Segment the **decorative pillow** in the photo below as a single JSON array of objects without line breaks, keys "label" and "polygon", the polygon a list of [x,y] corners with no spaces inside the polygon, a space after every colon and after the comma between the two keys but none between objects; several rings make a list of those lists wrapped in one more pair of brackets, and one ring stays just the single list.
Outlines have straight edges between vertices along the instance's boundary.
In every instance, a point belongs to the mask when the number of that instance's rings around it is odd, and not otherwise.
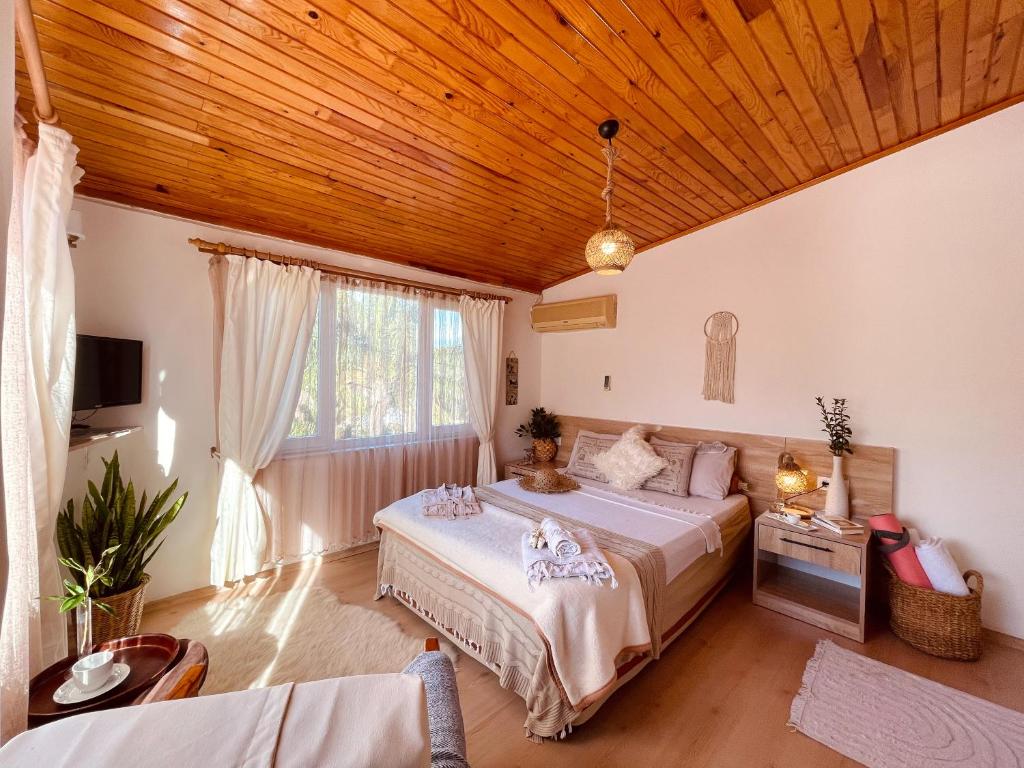
[{"label": "decorative pillow", "polygon": [[609,482],[605,476],[594,464],[594,458],[599,454],[608,450],[619,440],[619,436],[595,433],[585,430],[579,430],[567,468],[565,473],[602,482]]},{"label": "decorative pillow", "polygon": [[627,490],[638,490],[645,482],[665,469],[669,462],[656,454],[655,450],[644,439],[646,431],[643,426],[630,427],[610,449],[594,457],[593,462],[597,469],[607,477],[610,484],[614,487]]},{"label": "decorative pillow", "polygon": [[657,475],[645,482],[642,487],[647,490],[659,491],[686,498],[689,494],[690,479],[694,456],[697,449],[696,445],[663,440],[653,437],[649,440],[651,446],[657,455],[668,461],[668,466]]},{"label": "decorative pillow", "polygon": [[697,447],[690,478],[689,489],[690,495],[719,500],[723,499],[728,495],[735,464],[736,449],[720,442],[708,443],[700,442]]}]

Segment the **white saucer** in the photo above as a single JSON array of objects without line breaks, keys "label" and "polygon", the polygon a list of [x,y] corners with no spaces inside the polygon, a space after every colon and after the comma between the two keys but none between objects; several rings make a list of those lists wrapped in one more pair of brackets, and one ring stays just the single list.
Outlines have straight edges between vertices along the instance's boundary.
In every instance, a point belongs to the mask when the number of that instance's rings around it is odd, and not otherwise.
[{"label": "white saucer", "polygon": [[115,688],[129,676],[130,670],[129,665],[122,663],[114,663],[110,678],[99,688],[86,692],[80,690],[74,678],[70,678],[55,691],[53,699],[56,703],[66,705],[76,704],[93,699]]}]

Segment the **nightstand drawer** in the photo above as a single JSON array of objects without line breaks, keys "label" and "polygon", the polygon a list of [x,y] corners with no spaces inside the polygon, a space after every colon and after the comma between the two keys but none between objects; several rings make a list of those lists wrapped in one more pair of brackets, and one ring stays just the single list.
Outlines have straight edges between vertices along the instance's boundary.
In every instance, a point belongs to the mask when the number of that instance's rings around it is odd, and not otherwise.
[{"label": "nightstand drawer", "polygon": [[831,540],[760,524],[758,539],[760,549],[832,569],[860,576],[861,551],[858,547],[845,544]]}]

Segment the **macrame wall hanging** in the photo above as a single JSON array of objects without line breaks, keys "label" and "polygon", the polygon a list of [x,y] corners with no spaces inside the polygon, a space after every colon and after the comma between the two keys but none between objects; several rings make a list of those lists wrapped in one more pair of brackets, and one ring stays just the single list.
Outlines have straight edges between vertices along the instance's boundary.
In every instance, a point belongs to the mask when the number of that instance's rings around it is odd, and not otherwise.
[{"label": "macrame wall hanging", "polygon": [[514,351],[511,351],[505,362],[506,384],[506,405],[516,405],[518,402],[518,384],[519,362]]},{"label": "macrame wall hanging", "polygon": [[703,395],[705,400],[717,400],[727,403],[734,403],[734,389],[736,344],[735,340],[739,326],[738,318],[732,313],[727,311],[718,311],[709,316],[704,325],[704,333],[706,337],[705,372],[704,376]]}]

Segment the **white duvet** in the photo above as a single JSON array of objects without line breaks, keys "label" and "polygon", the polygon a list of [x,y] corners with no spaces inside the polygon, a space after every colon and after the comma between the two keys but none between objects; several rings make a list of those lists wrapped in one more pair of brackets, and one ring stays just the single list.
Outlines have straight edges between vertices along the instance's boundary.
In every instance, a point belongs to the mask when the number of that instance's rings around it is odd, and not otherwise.
[{"label": "white duvet", "polygon": [[[417,496],[410,496],[389,506],[375,515],[374,524],[403,536],[455,570],[473,579],[531,618],[550,647],[552,663],[572,705],[580,710],[616,680],[615,658],[625,649],[645,650],[651,643],[642,590],[635,570],[627,560],[611,552],[604,552],[619,580],[619,588],[600,587],[578,580],[550,580],[531,593],[522,563],[521,538],[534,524],[529,520],[485,502],[479,516],[449,520],[424,517]],[[542,495],[521,490],[517,481],[503,481],[490,486],[498,491],[559,514],[659,546],[665,553],[667,576],[669,582],[702,554],[721,548],[721,535],[715,515],[666,507],[589,485],[568,494]],[[713,502],[719,508],[732,507],[721,502]]]}]

